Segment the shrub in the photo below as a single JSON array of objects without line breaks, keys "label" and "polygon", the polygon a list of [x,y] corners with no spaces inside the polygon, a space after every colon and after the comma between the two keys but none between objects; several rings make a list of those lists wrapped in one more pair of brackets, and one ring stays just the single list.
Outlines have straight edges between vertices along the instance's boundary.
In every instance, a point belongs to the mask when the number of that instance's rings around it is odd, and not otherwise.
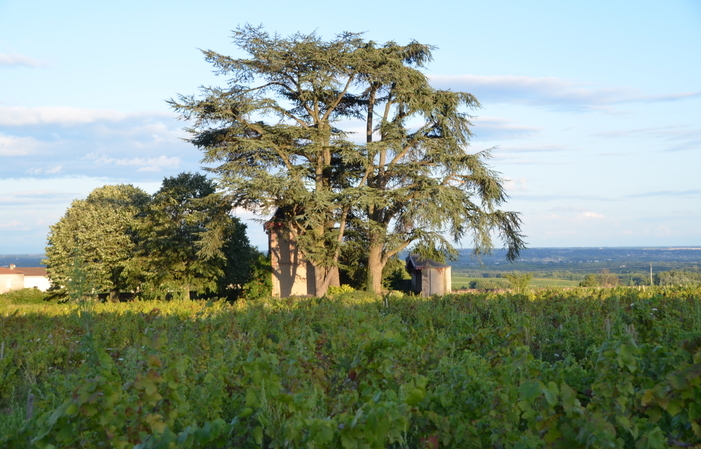
[{"label": "shrub", "polygon": [[330,286],[328,289],[328,295],[331,296],[341,294],[354,292],[356,290],[354,288],[346,284],[344,284],[340,286]]},{"label": "shrub", "polygon": [[503,278],[507,279],[512,286],[515,291],[521,293],[525,292],[528,287],[530,281],[533,277],[532,273],[522,273],[514,272],[509,274],[504,274]]},{"label": "shrub", "polygon": [[11,304],[40,304],[47,300],[49,294],[36,288],[24,288],[26,289],[16,290],[0,295],[1,301]]}]

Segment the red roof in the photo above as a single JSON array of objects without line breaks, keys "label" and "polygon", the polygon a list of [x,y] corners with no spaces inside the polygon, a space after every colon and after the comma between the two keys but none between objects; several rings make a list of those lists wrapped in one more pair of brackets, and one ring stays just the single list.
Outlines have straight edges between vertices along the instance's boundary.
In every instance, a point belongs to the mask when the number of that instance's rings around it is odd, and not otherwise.
[{"label": "red roof", "polygon": [[47,272],[45,267],[17,267],[13,269],[8,268],[0,267],[0,275],[4,275],[15,274],[29,276],[47,276]]},{"label": "red roof", "polygon": [[45,267],[18,267],[13,270],[13,271],[17,271],[21,272],[26,276],[47,276],[47,271]]}]

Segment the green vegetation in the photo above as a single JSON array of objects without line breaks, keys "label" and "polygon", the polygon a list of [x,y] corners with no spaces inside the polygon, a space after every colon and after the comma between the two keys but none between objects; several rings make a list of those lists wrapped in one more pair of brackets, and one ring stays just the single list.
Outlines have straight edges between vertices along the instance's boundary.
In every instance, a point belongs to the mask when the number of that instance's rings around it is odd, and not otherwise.
[{"label": "green vegetation", "polygon": [[[232,303],[201,301],[57,304],[0,307],[0,447],[33,448],[105,447],[252,448],[426,448],[507,447],[556,448],[585,447],[632,447],[641,448],[692,447],[700,443],[701,291],[699,286],[532,291],[525,294],[469,294],[427,298],[394,296],[374,297],[362,292],[339,293],[335,298],[265,299]],[[30,420],[25,420],[28,394],[35,398]]]},{"label": "green vegetation", "polygon": [[19,304],[41,304],[47,301],[50,294],[35,288],[26,288],[19,290],[11,291],[0,295],[0,305]]},{"label": "green vegetation", "polygon": [[58,296],[69,297],[76,278],[75,270],[79,269],[82,280],[80,286],[87,294],[105,296],[112,301],[119,301],[120,294],[150,299],[189,298],[192,292],[201,298],[222,297],[234,299],[242,293],[245,284],[252,280],[253,266],[260,255],[249,243],[245,232],[246,226],[230,215],[231,207],[227,199],[217,192],[215,184],[203,175],[183,173],[175,177],[164,179],[161,189],[152,196],[130,185],[105,186],[94,190],[85,200],[75,200],[58,223],[51,227],[46,250],[47,271]]},{"label": "green vegetation", "polygon": [[525,293],[533,276],[533,273],[527,273],[511,272],[513,273],[508,273],[503,276],[511,285],[514,290],[518,293]]},{"label": "green vegetation", "polygon": [[[207,60],[227,81],[227,87],[202,87],[202,96],[183,96],[169,102],[182,119],[191,121],[191,142],[203,151],[206,163],[219,164],[213,168],[235,205],[254,211],[276,210],[276,223],[293,233],[306,259],[315,265],[317,296],[324,296],[338,266],[351,265],[342,259],[344,245],[358,241],[363,251],[354,274],[363,273],[365,288],[376,293],[381,292],[384,267],[391,259],[414,242],[446,252],[454,251],[443,235],[447,231],[455,242],[472,235],[476,253],[486,253],[492,246],[492,234],[498,235],[508,250],[507,259],[514,260],[525,246],[517,213],[499,209],[507,199],[500,176],[487,165],[489,151],[468,153],[471,122],[467,111],[480,106],[472,94],[433,89],[422,70],[432,58],[432,47],[415,41],[403,46],[391,41],[383,45],[362,39],[360,34],[346,32],[327,42],[312,34],[297,34],[287,38],[266,33],[261,27],[244,26],[233,32],[233,43],[249,58],[234,58],[211,51],[204,51]],[[350,134],[361,120],[363,143],[356,143]]]}]

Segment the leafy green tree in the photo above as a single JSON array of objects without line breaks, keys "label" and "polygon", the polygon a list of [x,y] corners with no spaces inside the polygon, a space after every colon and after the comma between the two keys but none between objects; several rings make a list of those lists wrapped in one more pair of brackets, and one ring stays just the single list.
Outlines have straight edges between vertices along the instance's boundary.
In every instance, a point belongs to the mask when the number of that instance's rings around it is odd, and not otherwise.
[{"label": "leafy green tree", "polygon": [[524,273],[514,272],[512,273],[504,274],[503,277],[508,280],[514,290],[519,293],[525,293],[531,280],[533,277],[533,273]]},{"label": "leafy green tree", "polygon": [[[203,88],[203,97],[181,96],[170,105],[193,125],[189,129],[193,143],[205,153],[204,162],[220,164],[213,169],[231,194],[234,205],[262,212],[284,209],[288,228],[296,235],[305,257],[316,266],[318,296],[324,295],[338,263],[348,226],[366,243],[366,288],[380,292],[383,268],[391,258],[417,240],[431,246],[451,247],[442,234],[447,231],[456,242],[471,232],[476,253],[487,253],[492,245],[491,234],[496,231],[509,249],[508,259],[515,259],[524,246],[518,214],[498,209],[506,198],[500,177],[485,164],[490,152],[467,153],[470,117],[464,110],[480,106],[471,94],[432,89],[421,69],[431,58],[432,47],[415,42],[402,46],[390,41],[382,46],[347,32],[328,42],[313,34],[299,34],[286,38],[268,35],[260,28],[247,26],[234,31],[234,43],[251,57],[247,59],[233,58],[205,50],[206,59],[229,80],[227,88]],[[351,140],[353,120],[364,121],[362,143]]]},{"label": "leafy green tree", "polygon": [[103,186],[92,191],[86,199],[74,201],[60,220],[50,228],[46,250],[47,257],[44,262],[53,286],[57,288],[67,288],[70,284],[74,263],[79,262],[85,272],[86,282],[97,292],[109,292],[110,301],[118,301],[119,292],[133,290],[136,286],[126,275],[125,270],[134,255],[138,238],[136,227],[138,217],[144,213],[149,201],[149,194],[136,187],[124,184]]},{"label": "leafy green tree", "polygon": [[688,285],[701,284],[701,273],[695,273],[690,271],[680,270],[671,270],[654,274],[654,281],[655,285]]},{"label": "leafy green tree", "polygon": [[240,290],[250,275],[248,271],[255,254],[245,234],[245,226],[230,214],[230,203],[221,195],[216,192],[215,183],[200,174],[182,173],[175,177],[165,178],[160,189],[154,196],[139,225],[141,241],[138,250],[138,256],[134,261],[136,275],[141,277],[145,294],[160,297],[171,295],[189,300],[192,291],[198,294],[218,293],[230,296],[229,290]]},{"label": "leafy green tree", "polygon": [[590,273],[585,276],[584,280],[579,283],[578,286],[583,287],[597,287],[601,286],[599,279],[597,275],[593,273]]}]

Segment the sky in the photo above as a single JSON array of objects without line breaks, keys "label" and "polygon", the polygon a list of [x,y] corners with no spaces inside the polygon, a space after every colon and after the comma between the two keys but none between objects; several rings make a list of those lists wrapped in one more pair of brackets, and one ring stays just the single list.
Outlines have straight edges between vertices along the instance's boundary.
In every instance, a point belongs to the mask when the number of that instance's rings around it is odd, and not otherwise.
[{"label": "sky", "polygon": [[[365,39],[403,44],[414,40],[435,46],[434,59],[425,72],[434,87],[473,93],[483,106],[474,113],[471,152],[492,148],[491,166],[502,174],[510,198],[503,208],[520,212],[529,247],[664,246],[700,246],[701,238],[701,0],[564,2],[560,1],[481,1],[383,2],[360,0],[350,3],[311,0],[304,2],[219,0],[175,1],[0,0],[0,254],[43,253],[50,225],[59,220],[73,201],[106,184],[132,183],[153,194],[165,177],[202,170],[201,152],[184,140],[186,122],[180,121],[165,101],[181,94],[196,94],[200,86],[224,86],[227,79],[215,76],[200,50],[208,49],[232,56],[245,57],[231,42],[231,30],[247,23],[264,26],[267,31],[284,35],[314,32],[329,39],[344,31],[365,32]],[[265,234],[249,212],[236,211],[248,227],[250,241],[261,248],[266,246]]]}]

